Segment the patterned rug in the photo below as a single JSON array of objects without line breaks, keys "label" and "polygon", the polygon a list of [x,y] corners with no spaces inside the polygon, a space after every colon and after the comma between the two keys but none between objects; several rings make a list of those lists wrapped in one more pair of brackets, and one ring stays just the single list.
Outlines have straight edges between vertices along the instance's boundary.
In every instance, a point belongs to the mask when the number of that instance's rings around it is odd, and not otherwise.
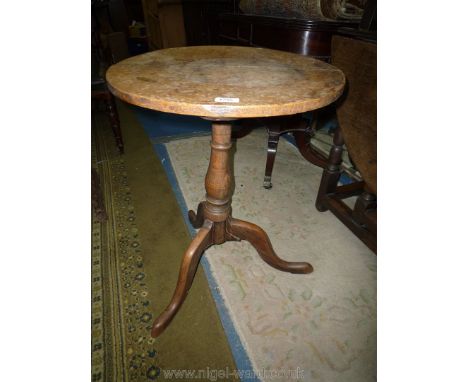
[{"label": "patterned rug", "polygon": [[127,180],[125,160],[118,153],[110,128],[104,123],[95,123],[92,144],[92,167],[97,168],[109,221],[100,224],[93,215],[92,226],[92,381],[148,381],[156,379],[160,372],[156,358],[156,351],[153,339],[149,336],[152,320],[151,307],[148,289],[145,283],[145,268],[141,254],[138,230],[136,226],[136,218],[132,202],[132,195]]},{"label": "patterned rug", "polygon": [[[293,146],[281,139],[274,170],[274,187],[268,191],[262,187],[265,162],[266,134],[264,130],[255,130],[249,135],[237,141],[234,166],[236,189],[233,199],[233,213],[235,217],[253,222],[264,228],[278,254],[289,261],[309,261],[316,268],[310,275],[294,275],[277,271],[263,262],[253,248],[246,242],[236,243],[232,242],[210,248],[205,255],[239,336],[251,360],[254,369],[286,374],[290,370],[300,370],[305,381],[324,381],[363,382],[376,381],[376,256],[329,212],[319,213],[314,205],[322,171],[304,160]],[[209,137],[195,137],[165,143],[171,162],[187,206],[194,209],[205,196],[203,181],[209,160]],[[278,377],[274,380],[290,381],[290,377]]]}]

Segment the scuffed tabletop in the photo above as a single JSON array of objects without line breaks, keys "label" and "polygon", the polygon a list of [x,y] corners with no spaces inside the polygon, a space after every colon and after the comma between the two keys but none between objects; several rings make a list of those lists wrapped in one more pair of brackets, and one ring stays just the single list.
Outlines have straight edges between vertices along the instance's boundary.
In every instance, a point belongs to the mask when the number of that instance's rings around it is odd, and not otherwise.
[{"label": "scuffed tabletop", "polygon": [[316,109],[328,105],[341,95],[345,82],[344,74],[333,66],[310,57],[281,51],[259,48],[228,46],[196,46],[159,50],[126,59],[110,67],[105,76],[112,93],[126,102],[143,107],[170,113],[183,114],[214,118],[239,118],[289,115]]}]

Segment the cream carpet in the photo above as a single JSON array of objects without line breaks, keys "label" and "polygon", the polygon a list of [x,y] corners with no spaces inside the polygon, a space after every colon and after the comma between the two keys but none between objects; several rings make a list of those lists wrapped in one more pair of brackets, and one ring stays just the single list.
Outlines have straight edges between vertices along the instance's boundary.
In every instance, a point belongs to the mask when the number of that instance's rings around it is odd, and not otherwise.
[{"label": "cream carpet", "polygon": [[[376,256],[329,212],[319,213],[314,205],[322,171],[304,160],[295,148],[284,140],[280,141],[273,174],[273,188],[267,191],[262,187],[266,156],[267,137],[264,130],[257,130],[237,141],[234,166],[236,185],[233,201],[233,216],[259,224],[269,235],[276,252],[285,259],[291,261],[308,261],[316,268],[310,275],[294,275],[277,271],[263,262],[248,242],[228,243],[210,248],[205,254],[233,322],[255,370],[270,376],[280,375],[275,381],[289,381],[288,370],[298,370],[304,381],[324,381],[363,382],[376,381]],[[204,199],[204,179],[209,159],[209,136],[171,141],[166,144],[175,173],[187,205],[193,209]]]}]

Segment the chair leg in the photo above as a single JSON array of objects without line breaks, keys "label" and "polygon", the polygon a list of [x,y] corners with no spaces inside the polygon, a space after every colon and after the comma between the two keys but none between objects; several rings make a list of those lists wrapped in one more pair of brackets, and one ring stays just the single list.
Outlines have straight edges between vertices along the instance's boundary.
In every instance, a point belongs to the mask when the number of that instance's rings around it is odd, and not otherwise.
[{"label": "chair leg", "polygon": [[365,214],[367,210],[373,209],[377,209],[377,201],[375,195],[372,194],[366,191],[365,191],[357,198],[352,214],[352,216],[355,222],[360,225],[365,226],[366,224]]},{"label": "chair leg", "polygon": [[314,148],[312,146],[310,142],[311,136],[309,132],[305,131],[294,131],[293,133],[294,139],[295,137],[296,144],[302,156],[307,160],[318,167],[325,168],[327,163],[327,158],[322,154]]},{"label": "chair leg", "polygon": [[316,200],[316,207],[319,211],[323,212],[328,210],[326,200],[327,194],[334,193],[336,190],[341,174],[342,153],[344,142],[341,131],[338,127],[334,133],[333,144],[330,150],[330,153],[327,165],[323,171],[318,193]]},{"label": "chair leg", "polygon": [[263,186],[266,190],[272,188],[271,178],[276,155],[277,151],[278,144],[280,136],[280,132],[273,128],[268,130],[268,134],[269,134],[268,138],[267,159]]},{"label": "chair leg", "polygon": [[115,98],[111,94],[107,101],[107,106],[111,125],[118,148],[120,153],[123,154],[124,152],[123,140],[121,130],[119,117],[117,112],[117,108],[115,102]]}]

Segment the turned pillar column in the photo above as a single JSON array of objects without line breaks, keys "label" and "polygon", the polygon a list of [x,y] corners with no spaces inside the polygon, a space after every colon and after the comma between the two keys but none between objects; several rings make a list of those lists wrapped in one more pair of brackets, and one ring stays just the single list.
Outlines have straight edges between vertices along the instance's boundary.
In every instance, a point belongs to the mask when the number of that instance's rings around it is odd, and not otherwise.
[{"label": "turned pillar column", "polygon": [[206,200],[204,204],[204,218],[209,220],[215,223],[213,230],[213,240],[215,244],[220,244],[226,241],[226,235],[225,222],[231,214],[231,199],[233,192],[233,177],[230,150],[232,146],[231,139],[231,133],[232,127],[230,123],[224,122],[213,122],[212,127],[211,154],[208,170],[205,178]]}]

